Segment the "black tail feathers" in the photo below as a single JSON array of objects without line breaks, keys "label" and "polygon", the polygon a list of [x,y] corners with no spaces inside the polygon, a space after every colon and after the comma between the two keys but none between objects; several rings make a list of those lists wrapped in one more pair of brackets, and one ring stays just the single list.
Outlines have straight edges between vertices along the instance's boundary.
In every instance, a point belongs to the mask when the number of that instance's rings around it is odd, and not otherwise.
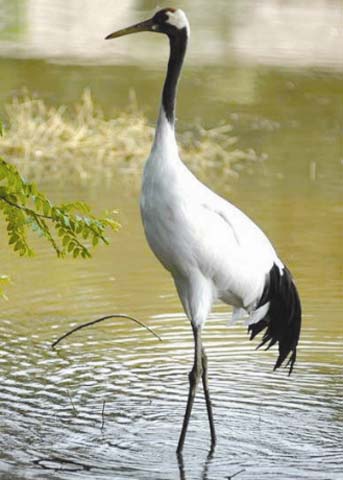
[{"label": "black tail feathers", "polygon": [[295,285],[289,270],[285,266],[281,272],[278,266],[274,264],[267,277],[263,293],[256,309],[268,302],[269,302],[269,308],[267,314],[258,322],[249,326],[248,330],[251,334],[250,339],[252,339],[263,330],[266,329],[261,342],[257,348],[266,345],[266,350],[278,342],[279,355],[274,367],[274,370],[280,367],[290,354],[287,364],[289,368],[289,374],[291,374],[296,360],[296,350],[299,338],[301,326],[301,308],[300,299]]}]

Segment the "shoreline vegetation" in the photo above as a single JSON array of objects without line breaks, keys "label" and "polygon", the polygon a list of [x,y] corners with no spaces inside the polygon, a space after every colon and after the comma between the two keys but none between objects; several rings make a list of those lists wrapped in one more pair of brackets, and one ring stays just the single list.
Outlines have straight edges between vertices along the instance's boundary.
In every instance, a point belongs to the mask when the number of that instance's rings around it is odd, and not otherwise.
[{"label": "shoreline vegetation", "polygon": [[[4,224],[4,228],[7,232],[9,246],[21,256],[31,257],[35,254],[30,245],[28,234],[32,232],[46,240],[58,257],[72,256],[86,258],[91,257],[91,249],[95,247],[101,242],[109,245],[109,239],[105,236],[109,230],[117,231],[121,225],[115,220],[115,211],[105,213],[100,217],[93,214],[90,208],[85,202],[77,201],[59,204],[53,203],[37,186],[34,182],[28,182],[14,164],[0,157],[0,206],[1,220]],[[2,289],[10,280],[7,275],[0,275],[0,297],[6,298]],[[3,138],[3,125],[0,119],[0,138]]]},{"label": "shoreline vegetation", "polygon": [[[124,112],[115,112],[112,118],[107,119],[101,109],[95,105],[90,90],[83,91],[80,101],[70,107],[49,105],[46,101],[26,93],[14,98],[5,107],[7,123],[5,134],[0,140],[0,155],[18,167],[22,175],[37,182],[51,181],[58,183],[66,179],[77,184],[87,184],[108,183],[119,175],[133,184],[137,184],[145,161],[149,154],[155,130],[145,115],[134,103]],[[237,138],[232,133],[232,126],[227,123],[208,130],[199,124],[195,124],[188,130],[177,134],[181,157],[194,173],[204,178],[232,175],[237,176],[243,163],[260,160],[254,150],[240,150],[237,146]]]}]

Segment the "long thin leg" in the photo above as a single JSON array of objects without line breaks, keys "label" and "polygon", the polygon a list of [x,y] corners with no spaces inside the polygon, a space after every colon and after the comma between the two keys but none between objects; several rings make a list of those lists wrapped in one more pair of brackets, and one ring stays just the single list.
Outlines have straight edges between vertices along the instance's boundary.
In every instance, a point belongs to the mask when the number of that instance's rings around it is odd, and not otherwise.
[{"label": "long thin leg", "polygon": [[185,413],[182,427],[177,448],[177,453],[180,454],[183,448],[186,434],[192,409],[194,402],[196,392],[199,381],[202,375],[203,368],[202,363],[202,356],[201,333],[201,328],[192,325],[195,345],[194,350],[194,362],[193,367],[189,375],[189,391],[186,409]]},{"label": "long thin leg", "polygon": [[[203,469],[201,475],[200,480],[209,480],[208,478],[209,468],[213,458],[213,449],[212,447],[208,453],[206,460],[203,466]],[[177,456],[179,472],[179,480],[186,480],[186,473],[184,461],[183,456],[181,451]]]},{"label": "long thin leg", "polygon": [[211,435],[211,450],[212,452],[216,444],[216,435],[215,431],[213,413],[208,384],[207,369],[207,356],[203,347],[202,348],[202,381],[206,404],[208,416]]}]

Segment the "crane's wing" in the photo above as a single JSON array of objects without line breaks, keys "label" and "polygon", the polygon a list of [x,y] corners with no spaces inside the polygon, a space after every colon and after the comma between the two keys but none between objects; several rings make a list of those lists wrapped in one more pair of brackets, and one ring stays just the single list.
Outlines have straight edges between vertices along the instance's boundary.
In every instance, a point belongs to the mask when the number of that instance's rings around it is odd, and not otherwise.
[{"label": "crane's wing", "polygon": [[213,231],[223,238],[216,238],[216,244],[211,244],[213,251],[218,246],[219,251],[214,255],[219,256],[220,263],[215,265],[222,274],[217,277],[222,279],[222,285],[218,288],[224,288],[227,283],[242,300],[242,306],[251,310],[255,307],[263,291],[266,278],[275,263],[281,271],[283,266],[271,243],[261,229],[246,215],[237,208],[205,187],[202,191],[202,199],[201,204],[205,221],[210,231],[207,235],[213,237]]},{"label": "crane's wing", "polygon": [[[296,359],[296,354],[301,325],[301,306],[298,292],[290,272],[278,257],[272,245],[264,233],[245,214],[225,200],[210,191],[204,203],[204,208],[212,211],[213,215],[219,215],[226,223],[228,229],[232,232],[236,241],[237,247],[233,254],[239,258],[239,263],[236,267],[235,272],[238,280],[233,285],[241,295],[243,306],[250,314],[248,321],[251,340],[259,333],[265,331],[259,347],[264,345],[268,349],[278,342],[279,354],[274,369],[279,368],[288,356],[289,373],[291,373]],[[242,315],[242,309],[235,307],[233,314],[233,320],[239,319]]]}]

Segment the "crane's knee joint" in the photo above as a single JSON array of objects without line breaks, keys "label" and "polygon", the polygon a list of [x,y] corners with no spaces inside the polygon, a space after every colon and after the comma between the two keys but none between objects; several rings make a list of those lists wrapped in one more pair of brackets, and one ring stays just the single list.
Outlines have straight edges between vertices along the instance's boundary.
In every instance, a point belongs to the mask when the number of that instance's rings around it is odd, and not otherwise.
[{"label": "crane's knee joint", "polygon": [[202,350],[202,366],[205,371],[207,369],[208,361],[207,356],[204,350]]},{"label": "crane's knee joint", "polygon": [[191,385],[197,384],[202,376],[203,370],[201,366],[197,368],[193,368],[189,373],[189,381]]}]

